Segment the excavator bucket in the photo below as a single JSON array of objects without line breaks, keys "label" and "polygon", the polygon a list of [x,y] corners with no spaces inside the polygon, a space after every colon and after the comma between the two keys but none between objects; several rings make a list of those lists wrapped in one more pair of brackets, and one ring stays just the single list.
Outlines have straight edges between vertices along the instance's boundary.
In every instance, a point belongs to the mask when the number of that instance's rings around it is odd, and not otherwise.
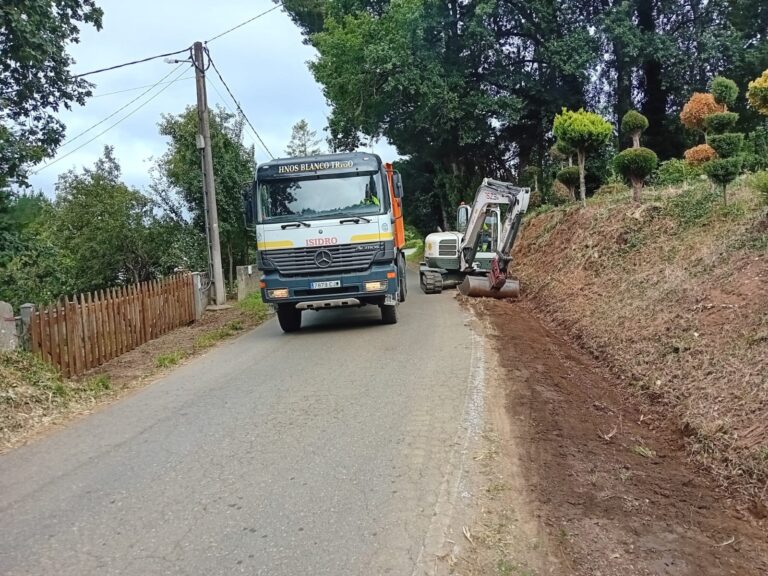
[{"label": "excavator bucket", "polygon": [[465,296],[478,297],[487,297],[499,299],[515,299],[520,297],[520,286],[518,281],[509,279],[505,281],[504,285],[499,289],[493,289],[488,276],[475,276],[467,275],[458,287],[459,292]]}]

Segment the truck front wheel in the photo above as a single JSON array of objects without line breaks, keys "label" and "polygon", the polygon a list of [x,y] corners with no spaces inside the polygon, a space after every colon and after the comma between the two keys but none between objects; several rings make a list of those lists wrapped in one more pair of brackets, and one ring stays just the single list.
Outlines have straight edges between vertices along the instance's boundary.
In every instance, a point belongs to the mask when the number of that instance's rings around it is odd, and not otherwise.
[{"label": "truck front wheel", "polygon": [[396,324],[398,321],[398,305],[381,305],[380,307],[381,311],[382,323],[385,324]]},{"label": "truck front wheel", "polygon": [[277,309],[277,314],[279,323],[282,330],[287,333],[298,331],[301,326],[301,317],[302,311],[296,308],[296,306],[292,304],[280,304]]}]

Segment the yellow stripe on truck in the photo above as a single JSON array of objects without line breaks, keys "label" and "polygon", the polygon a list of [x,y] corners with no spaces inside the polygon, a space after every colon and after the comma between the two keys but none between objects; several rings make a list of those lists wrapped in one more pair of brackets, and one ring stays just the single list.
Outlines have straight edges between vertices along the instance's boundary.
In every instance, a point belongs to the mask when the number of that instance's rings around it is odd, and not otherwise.
[{"label": "yellow stripe on truck", "polygon": [[384,241],[393,239],[393,233],[374,233],[372,234],[367,234],[353,235],[351,238],[351,243],[360,243],[376,241]]},{"label": "yellow stripe on truck", "polygon": [[290,248],[294,246],[293,242],[289,240],[282,240],[278,241],[257,242],[257,250],[266,250],[275,249]]}]

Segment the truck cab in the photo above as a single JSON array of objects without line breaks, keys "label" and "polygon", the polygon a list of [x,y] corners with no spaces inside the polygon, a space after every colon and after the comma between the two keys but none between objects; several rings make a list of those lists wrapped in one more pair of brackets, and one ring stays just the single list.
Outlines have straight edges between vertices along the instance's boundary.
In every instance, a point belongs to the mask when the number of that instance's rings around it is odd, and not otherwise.
[{"label": "truck cab", "polygon": [[264,301],[276,306],[280,326],[286,333],[300,329],[302,313],[306,310],[319,310],[341,307],[380,306],[383,324],[395,324],[398,318],[398,304],[406,299],[405,257],[402,250],[405,242],[401,204],[402,184],[398,173],[375,154],[356,152],[272,160],[259,166],[247,200],[247,219],[256,236],[257,266],[262,273],[261,294]]}]

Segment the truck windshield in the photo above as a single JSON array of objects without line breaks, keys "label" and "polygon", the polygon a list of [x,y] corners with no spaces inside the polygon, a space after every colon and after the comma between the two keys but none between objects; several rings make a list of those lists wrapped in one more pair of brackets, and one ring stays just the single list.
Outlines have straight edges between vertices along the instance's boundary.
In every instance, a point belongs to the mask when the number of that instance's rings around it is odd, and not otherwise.
[{"label": "truck windshield", "polygon": [[346,215],[371,215],[381,213],[384,203],[384,197],[380,174],[376,173],[366,174],[335,175],[329,178],[285,178],[270,180],[262,180],[258,182],[259,213],[261,222],[277,222],[298,219],[312,219]]}]

